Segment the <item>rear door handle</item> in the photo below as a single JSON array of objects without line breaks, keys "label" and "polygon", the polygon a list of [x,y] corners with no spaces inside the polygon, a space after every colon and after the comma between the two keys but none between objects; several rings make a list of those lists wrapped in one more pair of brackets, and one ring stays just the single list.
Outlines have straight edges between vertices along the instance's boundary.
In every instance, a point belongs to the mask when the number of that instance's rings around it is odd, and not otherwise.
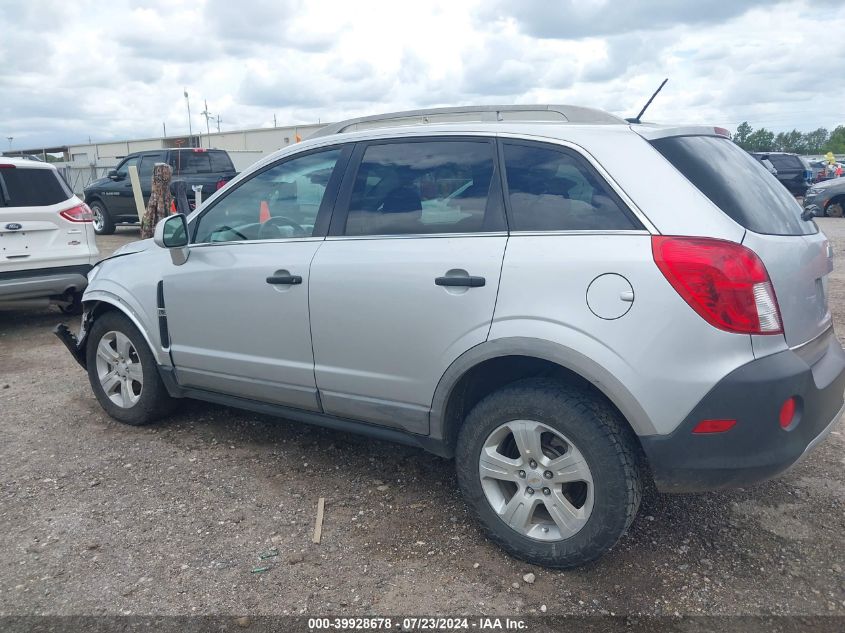
[{"label": "rear door handle", "polygon": [[282,285],[298,285],[302,283],[302,277],[298,275],[274,275],[266,278],[266,282],[269,284]]},{"label": "rear door handle", "polygon": [[435,278],[435,284],[439,286],[454,287],[483,287],[486,283],[486,278],[479,276],[444,276]]}]

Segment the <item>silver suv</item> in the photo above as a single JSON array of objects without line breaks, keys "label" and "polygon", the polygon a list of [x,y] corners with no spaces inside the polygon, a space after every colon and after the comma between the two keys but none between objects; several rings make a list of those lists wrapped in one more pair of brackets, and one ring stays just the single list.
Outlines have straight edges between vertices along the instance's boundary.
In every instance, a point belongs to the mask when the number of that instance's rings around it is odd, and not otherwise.
[{"label": "silver suv", "polygon": [[109,415],[128,424],[145,424],[167,414],[177,398],[195,398],[410,444],[455,459],[460,488],[489,537],[518,558],[549,567],[572,567],[597,558],[613,546],[635,518],[645,476],[666,492],[702,491],[763,481],[793,465],[829,432],[844,406],[845,355],[834,334],[826,296],[832,256],[827,240],[777,180],[718,128],[633,125],[601,111],[565,106],[512,106],[446,109],[363,118],[329,126],[318,136],[269,156],[232,181],[187,218],[174,215],[160,222],[154,239],[129,245],[93,269],[84,298],[84,315],[78,336],[61,325],[56,332],[87,371],[95,395]]}]

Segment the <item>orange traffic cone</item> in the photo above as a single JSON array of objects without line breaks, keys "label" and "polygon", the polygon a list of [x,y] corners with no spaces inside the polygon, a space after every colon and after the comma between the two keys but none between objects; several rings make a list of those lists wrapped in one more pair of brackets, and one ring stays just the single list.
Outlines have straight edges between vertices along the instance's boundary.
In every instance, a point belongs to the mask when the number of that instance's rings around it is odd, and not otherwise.
[{"label": "orange traffic cone", "polygon": [[261,201],[260,205],[259,222],[263,224],[269,220],[271,216],[270,215],[269,206],[267,201]]}]

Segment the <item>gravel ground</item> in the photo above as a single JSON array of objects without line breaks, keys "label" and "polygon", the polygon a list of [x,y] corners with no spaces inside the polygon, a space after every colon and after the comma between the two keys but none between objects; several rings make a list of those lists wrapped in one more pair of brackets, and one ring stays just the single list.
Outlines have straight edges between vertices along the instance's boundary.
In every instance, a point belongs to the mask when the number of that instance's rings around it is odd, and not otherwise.
[{"label": "gravel ground", "polygon": [[[0,313],[0,415],[5,433],[0,448],[0,614],[458,614],[538,614],[544,604],[548,614],[764,614],[845,615],[845,547],[844,424],[805,461],[781,478],[754,488],[691,496],[646,494],[638,519],[614,550],[591,567],[557,573],[514,561],[486,540],[469,518],[458,491],[451,462],[414,449],[202,403],[186,402],[176,418],[152,427],[130,428],[108,419],[94,399],[85,375],[49,330],[63,315],[53,311]],[[845,266],[839,260],[830,285],[831,304],[839,332],[845,332]],[[845,253],[845,220],[823,219],[819,221],[839,253]],[[138,236],[135,229],[120,229],[117,235],[100,240],[103,254]],[[322,544],[311,544],[318,497],[326,497]],[[274,547],[279,556],[258,559]],[[528,572],[537,576],[532,584],[522,578]]]}]

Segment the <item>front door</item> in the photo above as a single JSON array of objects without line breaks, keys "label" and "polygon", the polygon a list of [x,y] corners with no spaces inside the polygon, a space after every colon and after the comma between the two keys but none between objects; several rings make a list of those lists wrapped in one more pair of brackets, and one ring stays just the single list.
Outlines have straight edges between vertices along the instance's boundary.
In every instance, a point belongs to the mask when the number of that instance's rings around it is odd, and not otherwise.
[{"label": "front door", "polygon": [[486,340],[490,328],[507,237],[493,140],[477,137],[453,139],[425,139],[371,143],[358,149],[333,216],[331,234],[316,255],[311,270],[311,319],[316,379],[325,413],[382,424],[424,434],[428,432],[428,416],[435,387],[448,366],[466,350]]},{"label": "front door", "polygon": [[308,300],[310,263],[323,241],[318,218],[329,213],[333,196],[325,193],[336,189],[334,170],[346,150],[332,148],[294,157],[263,169],[211,205],[191,226],[193,238],[187,263],[173,267],[164,278],[164,300],[171,337],[170,351],[180,385],[309,410],[319,410],[313,367]]}]

